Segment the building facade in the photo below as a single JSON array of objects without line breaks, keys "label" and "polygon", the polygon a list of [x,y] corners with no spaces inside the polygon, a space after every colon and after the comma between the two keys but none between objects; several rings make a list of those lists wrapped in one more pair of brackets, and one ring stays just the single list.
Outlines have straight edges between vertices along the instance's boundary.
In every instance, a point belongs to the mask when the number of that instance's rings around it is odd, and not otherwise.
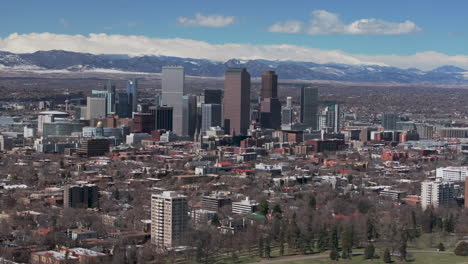
[{"label": "building facade", "polygon": [[151,197],[151,242],[158,247],[163,248],[171,248],[184,245],[187,232],[188,212],[187,197],[172,191],[165,191],[161,194],[153,194]]},{"label": "building facade", "polygon": [[313,130],[318,130],[318,103],[319,105],[318,96],[318,89],[314,87],[302,87],[301,92],[301,110],[300,115],[301,123]]},{"label": "building facade", "polygon": [[247,135],[250,119],[250,75],[245,68],[229,68],[225,74],[224,90],[223,109],[225,131],[230,134],[234,134]]},{"label": "building facade", "polygon": [[165,66],[162,70],[162,105],[173,107],[173,129],[172,131],[179,136],[183,136],[183,97],[185,93],[185,73],[183,67]]},{"label": "building facade", "polygon": [[429,207],[436,208],[440,206],[450,206],[454,204],[454,197],[455,191],[454,184],[450,183],[439,182],[429,181],[425,181],[421,183],[421,204],[423,211]]}]

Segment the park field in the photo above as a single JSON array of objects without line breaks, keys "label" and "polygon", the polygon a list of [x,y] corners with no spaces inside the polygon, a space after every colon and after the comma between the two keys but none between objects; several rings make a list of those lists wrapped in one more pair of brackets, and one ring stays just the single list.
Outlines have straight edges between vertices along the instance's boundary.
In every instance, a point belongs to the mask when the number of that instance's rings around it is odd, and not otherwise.
[{"label": "park field", "polygon": [[[413,259],[408,262],[403,263],[420,264],[468,264],[468,257],[457,256],[452,253],[447,253],[410,253]],[[345,260],[341,259],[337,262],[332,261],[327,258],[315,259],[291,260],[280,261],[279,258],[269,263],[282,264],[328,264],[332,263],[349,264],[361,264],[365,263],[374,264],[385,264],[382,260],[378,259],[372,260],[364,260],[362,256],[357,256],[349,260]],[[394,264],[400,264],[396,257],[392,258]]]}]

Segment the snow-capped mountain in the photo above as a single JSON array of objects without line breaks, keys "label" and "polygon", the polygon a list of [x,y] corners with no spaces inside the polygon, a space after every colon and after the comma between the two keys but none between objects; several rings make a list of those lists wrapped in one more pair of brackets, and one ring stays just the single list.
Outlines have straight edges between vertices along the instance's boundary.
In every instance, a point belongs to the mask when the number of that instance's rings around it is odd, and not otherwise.
[{"label": "snow-capped mountain", "polygon": [[467,75],[465,70],[454,66],[443,66],[431,71],[424,71],[414,68],[404,69],[374,65],[350,65],[330,63],[326,64],[319,64],[311,62],[289,61],[247,60],[233,59],[223,62],[219,62],[202,59],[197,59],[161,56],[149,56],[133,57],[109,54],[103,55],[97,55],[56,50],[42,51],[26,54],[17,54],[6,52],[0,52],[0,70],[63,70],[72,72],[81,71],[92,71],[96,69],[101,69],[130,72],[160,73],[163,66],[170,65],[179,65],[185,68],[186,74],[194,76],[222,77],[227,67],[246,67],[250,73],[252,77],[259,77],[264,70],[275,70],[281,79],[327,80],[342,81],[377,82],[416,83],[446,83],[450,84],[463,83],[468,83]]}]

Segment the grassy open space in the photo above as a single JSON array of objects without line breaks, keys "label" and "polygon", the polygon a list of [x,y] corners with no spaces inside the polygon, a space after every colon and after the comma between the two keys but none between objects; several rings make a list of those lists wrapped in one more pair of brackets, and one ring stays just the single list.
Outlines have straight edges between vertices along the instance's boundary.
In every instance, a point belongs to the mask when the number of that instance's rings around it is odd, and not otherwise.
[{"label": "grassy open space", "polygon": [[[468,264],[468,257],[457,256],[453,254],[439,253],[412,253],[413,260],[403,263],[420,264]],[[376,264],[381,264],[385,263],[380,259],[374,260],[364,260],[362,256],[357,256],[350,260],[345,260],[341,259],[337,262],[332,261],[327,258],[319,259],[309,259],[294,261],[290,261],[286,260],[283,262],[274,262],[277,264],[327,264],[331,263],[352,264],[359,264],[363,263]],[[392,257],[393,263],[398,264],[400,263],[396,257]]]}]

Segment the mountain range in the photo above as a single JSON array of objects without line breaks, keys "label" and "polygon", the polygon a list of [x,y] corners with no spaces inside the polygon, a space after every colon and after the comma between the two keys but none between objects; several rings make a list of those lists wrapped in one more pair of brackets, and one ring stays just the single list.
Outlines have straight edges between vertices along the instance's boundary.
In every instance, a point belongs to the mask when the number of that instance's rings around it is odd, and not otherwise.
[{"label": "mountain range", "polygon": [[430,71],[424,71],[414,68],[402,69],[394,67],[371,65],[351,65],[330,63],[326,64],[320,64],[311,62],[291,61],[247,60],[232,59],[225,62],[221,62],[202,59],[183,58],[164,56],[148,56],[132,57],[124,55],[114,55],[110,54],[98,55],[57,50],[41,51],[32,53],[18,54],[0,51],[0,70],[44,71],[51,70],[59,70],[72,72],[106,70],[112,70],[128,72],[160,73],[163,66],[172,65],[183,66],[187,75],[213,77],[222,77],[227,67],[246,67],[250,73],[252,77],[259,77],[264,70],[275,70],[281,79],[324,80],[341,81],[374,82],[413,83],[461,84],[468,84],[468,72],[464,69],[449,65],[440,67]]}]

